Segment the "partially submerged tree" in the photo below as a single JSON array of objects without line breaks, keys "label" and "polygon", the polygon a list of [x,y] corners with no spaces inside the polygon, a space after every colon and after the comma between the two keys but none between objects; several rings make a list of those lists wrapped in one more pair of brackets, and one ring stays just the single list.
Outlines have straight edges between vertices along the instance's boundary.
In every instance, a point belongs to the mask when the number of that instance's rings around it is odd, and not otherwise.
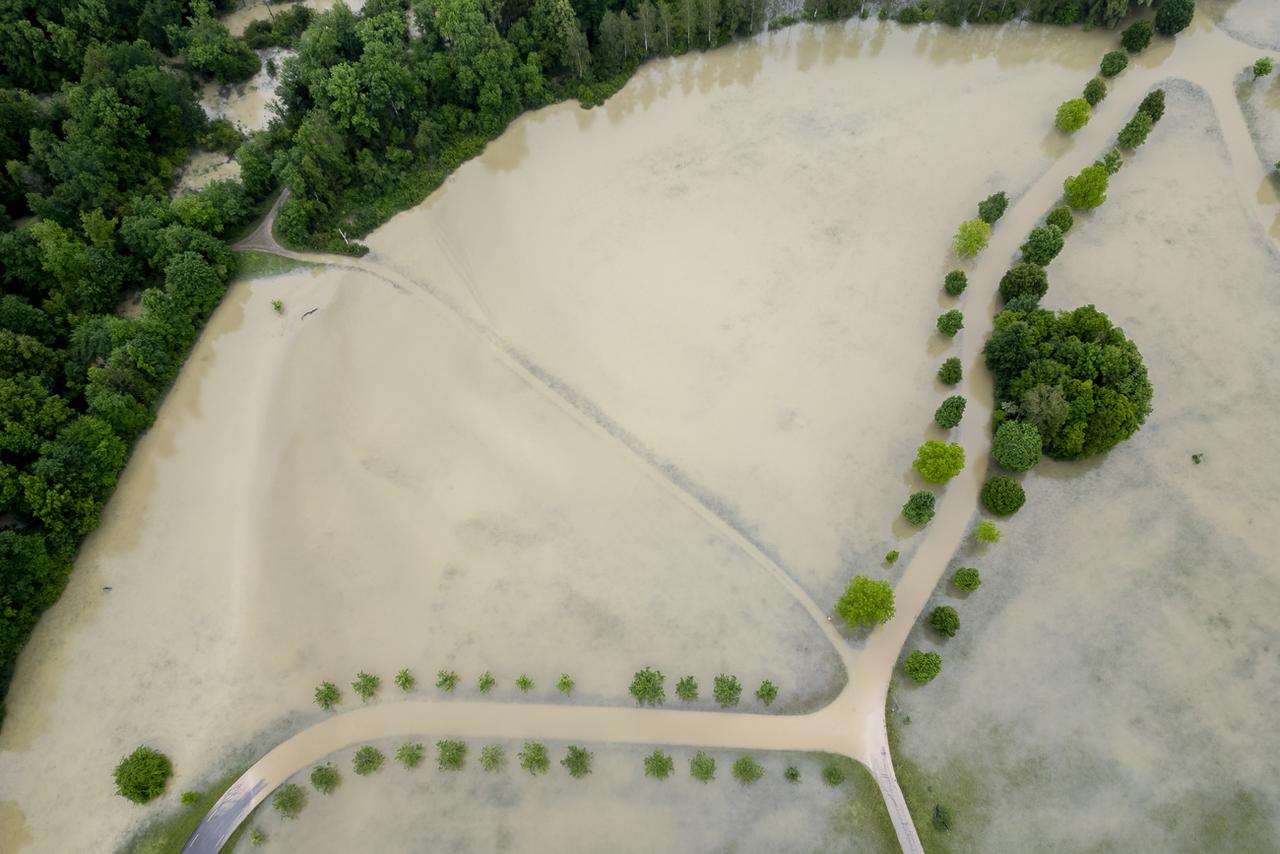
[{"label": "partially submerged tree", "polygon": [[873,580],[864,576],[855,576],[848,584],[846,591],[835,606],[835,612],[847,621],[850,627],[857,628],[862,625],[873,626],[884,623],[893,617],[895,612],[893,588],[887,581]]}]

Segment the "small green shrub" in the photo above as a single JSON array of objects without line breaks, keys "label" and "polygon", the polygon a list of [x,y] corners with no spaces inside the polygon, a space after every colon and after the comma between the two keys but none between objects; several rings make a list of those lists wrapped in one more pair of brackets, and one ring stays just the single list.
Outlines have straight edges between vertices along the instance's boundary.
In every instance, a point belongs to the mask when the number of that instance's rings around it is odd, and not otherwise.
[{"label": "small green shrub", "polygon": [[750,754],[739,757],[732,766],[732,775],[743,785],[749,785],[754,783],[764,776],[764,768]]},{"label": "small green shrub", "polygon": [[793,766],[788,766],[785,770],[783,775],[785,780],[790,783],[799,783],[801,779],[801,773],[797,767]]},{"label": "small green shrub", "polygon": [[952,825],[952,819],[950,813],[945,806],[936,803],[931,819],[932,824],[935,829],[941,832],[945,832],[949,831]]},{"label": "small green shrub", "polygon": [[1121,130],[1118,135],[1117,141],[1121,148],[1132,150],[1142,145],[1146,140],[1154,124],[1153,120],[1148,113],[1139,110]]},{"label": "small green shrub", "polygon": [[489,693],[496,684],[496,679],[489,671],[485,671],[479,678],[478,683],[478,687],[481,693],[485,694]]},{"label": "small green shrub", "polygon": [[521,674],[516,680],[516,684],[519,690],[523,693],[527,693],[532,690],[535,684],[533,680],[525,674]]},{"label": "small green shrub", "polygon": [[990,225],[994,225],[1004,214],[1008,205],[1008,199],[1005,192],[1001,191],[989,196],[978,204],[979,219]]},{"label": "small green shrub", "polygon": [[424,758],[426,753],[424,744],[418,743],[412,743],[410,744],[405,744],[398,748],[395,757],[406,769],[413,769],[419,766]]},{"label": "small green shrub", "polygon": [[694,702],[698,697],[699,692],[697,680],[693,675],[682,677],[677,683],[675,691],[680,700],[684,702]]},{"label": "small green shrub", "polygon": [[545,745],[534,742],[526,742],[523,749],[517,754],[521,767],[528,771],[533,775],[544,774],[549,770],[549,757]]},{"label": "small green shrub", "polygon": [[1113,148],[1105,154],[1102,159],[1095,161],[1094,166],[1104,169],[1108,177],[1116,174],[1124,164],[1123,158],[1121,152],[1117,149]]},{"label": "small green shrub", "polygon": [[1124,51],[1111,51],[1105,54],[1100,64],[1100,72],[1102,76],[1107,78],[1114,77],[1126,68],[1128,64],[1128,56]]},{"label": "small green shrub", "polygon": [[691,774],[696,780],[706,783],[708,783],[715,778],[716,764],[714,759],[702,751],[698,751],[690,760],[690,770]]},{"label": "small green shrub", "polygon": [[954,637],[960,626],[959,615],[953,607],[944,605],[936,607],[930,612],[929,621],[934,630],[947,637]]},{"label": "small green shrub", "polygon": [[664,675],[660,672],[648,666],[634,675],[629,691],[639,705],[655,706],[665,703]]},{"label": "small green shrub", "polygon": [[1156,33],[1167,36],[1172,36],[1189,26],[1194,16],[1195,6],[1194,0],[1162,0],[1157,10],[1154,23]]},{"label": "small green shrub", "polygon": [[1096,164],[1085,168],[1077,175],[1064,179],[1064,199],[1072,209],[1090,209],[1098,207],[1105,201],[1109,175],[1109,168]]},{"label": "small green shrub", "polygon": [[1062,232],[1057,226],[1047,224],[1033,229],[1024,243],[1021,247],[1021,251],[1024,261],[1046,267],[1059,253],[1064,245],[1064,238]]},{"label": "small green shrub", "polygon": [[1270,75],[1274,69],[1274,64],[1271,58],[1267,57],[1262,57],[1255,61],[1252,67],[1252,72],[1255,79]]},{"label": "small green shrub", "polygon": [[1123,30],[1121,34],[1121,45],[1129,54],[1137,54],[1146,48],[1151,41],[1153,29],[1151,22],[1143,20],[1136,22]]},{"label": "small green shrub", "polygon": [[925,684],[933,680],[941,670],[941,656],[934,652],[925,652],[918,650],[911,653],[904,662],[904,670],[911,679],[918,684]]},{"label": "small green shrub", "polygon": [[912,494],[902,508],[903,515],[910,523],[919,527],[927,524],[933,517],[935,513],[936,498],[932,493],[925,491],[919,491]]},{"label": "small green shrub", "polygon": [[381,685],[380,677],[361,671],[357,674],[356,680],[352,684],[353,691],[366,703],[375,696]]},{"label": "small green shrub", "polygon": [[1063,205],[1053,208],[1046,217],[1046,224],[1056,226],[1064,236],[1070,231],[1074,224],[1074,218],[1069,207]]},{"label": "small green shrub", "polygon": [[1089,106],[1095,106],[1107,97],[1108,91],[1105,81],[1100,77],[1094,77],[1085,86],[1083,92],[1083,97]]},{"label": "small green shrub", "polygon": [[846,779],[846,774],[843,768],[834,764],[830,764],[824,767],[822,775],[825,783],[830,786],[835,787],[841,785]]},{"label": "small green shrub", "polygon": [[460,680],[458,673],[452,671],[440,670],[437,676],[436,687],[447,692],[453,692]]},{"label": "small green shrub", "polygon": [[778,688],[770,680],[763,680],[755,694],[756,698],[768,708],[776,698],[778,693]]},{"label": "small green shrub", "polygon": [[954,337],[963,327],[963,315],[961,311],[953,309],[940,315],[937,320],[936,325],[939,332],[947,337]]},{"label": "small green shrub", "polygon": [[272,299],[271,304],[272,308],[278,313],[283,313],[284,309],[284,304],[282,300],[278,299]]},{"label": "small green shrub", "polygon": [[1056,126],[1065,133],[1073,133],[1086,125],[1091,117],[1091,106],[1087,99],[1082,97],[1064,101],[1057,109],[1055,120]]},{"label": "small green shrub", "polygon": [[899,550],[891,550],[885,554],[885,563],[891,566],[895,564],[900,557]]},{"label": "small green shrub", "polygon": [[574,779],[580,779],[591,773],[593,754],[584,748],[570,744],[567,748],[567,753],[560,763]]},{"label": "small green shrub", "polygon": [[988,244],[991,232],[991,226],[978,217],[964,222],[960,225],[953,240],[953,247],[958,256],[964,258],[971,258],[980,253]]},{"label": "small green shrub", "polygon": [[173,772],[171,761],[164,753],[145,746],[140,746],[119,762],[114,771],[117,794],[135,803],[141,804],[149,802],[161,794]]},{"label": "small green shrub", "polygon": [[341,702],[341,692],[335,684],[328,681],[324,681],[315,689],[314,698],[315,703],[323,710],[330,711]]},{"label": "small green shrub", "polygon": [[409,692],[413,690],[416,684],[416,679],[408,669],[403,669],[396,674],[394,680],[396,685],[404,692]]},{"label": "small green shrub", "polygon": [[968,567],[963,567],[956,570],[952,578],[953,583],[956,588],[964,592],[972,592],[978,589],[981,584],[980,573],[976,568]]},{"label": "small green shrub", "polygon": [[557,689],[567,696],[571,695],[575,687],[575,681],[566,673],[562,673],[557,683]]},{"label": "small green shrub", "polygon": [[256,847],[264,844],[267,840],[267,837],[260,829],[254,828],[249,831],[249,837],[250,844]]},{"label": "small green shrub", "polygon": [[481,748],[479,760],[481,767],[487,772],[496,772],[502,769],[505,765],[506,760],[504,748],[500,745],[487,745]]},{"label": "small green shrub", "polygon": [[962,379],[962,368],[961,363],[958,357],[950,357],[941,364],[938,373],[938,377],[941,382],[948,385],[957,385]]},{"label": "small green shrub", "polygon": [[272,806],[279,815],[286,819],[295,819],[306,805],[306,793],[304,789],[296,784],[290,783],[282,786],[274,793],[272,800]]},{"label": "small green shrub", "polygon": [[935,440],[928,440],[919,447],[916,459],[912,465],[928,482],[937,484],[944,483],[958,474],[964,467],[965,458],[963,447],[955,443],[949,444]]},{"label": "small green shrub", "polygon": [[845,619],[851,628],[857,628],[862,625],[873,626],[887,622],[895,613],[893,588],[887,581],[875,580],[859,575],[850,580],[844,593],[834,607],[835,613]]},{"label": "small green shrub", "polygon": [[1047,273],[1040,265],[1025,261],[1009,269],[1002,278],[998,286],[999,294],[1006,304],[1019,297],[1030,296],[1037,301],[1047,293],[1048,285]]},{"label": "small green shrub", "polygon": [[1138,107],[1138,111],[1148,114],[1152,119],[1153,123],[1157,123],[1162,117],[1165,111],[1165,93],[1163,89],[1157,88],[1148,93]]},{"label": "small green shrub", "polygon": [[466,743],[459,740],[446,740],[437,741],[437,760],[438,770],[445,771],[455,771],[463,768],[467,751]]},{"label": "small green shrub", "polygon": [[966,401],[964,397],[959,395],[954,395],[945,399],[935,412],[934,417],[935,423],[944,428],[948,429],[953,428],[961,422],[966,406]]},{"label": "small green shrub", "polygon": [[310,773],[310,781],[313,787],[322,794],[327,795],[332,794],[341,782],[339,771],[330,763],[315,766]]},{"label": "small green shrub", "polygon": [[1021,484],[1011,478],[1000,476],[993,476],[986,481],[981,492],[981,499],[984,506],[991,512],[997,515],[1007,516],[1016,512],[1025,502],[1025,493]]},{"label": "small green shrub", "polygon": [[713,696],[716,702],[722,707],[729,707],[739,705],[742,688],[736,676],[720,674],[715,677],[713,685]]},{"label": "small green shrub", "polygon": [[185,791],[180,797],[180,801],[183,805],[188,806],[192,805],[198,802],[201,796],[199,792],[191,791]]},{"label": "small green shrub", "polygon": [[374,747],[366,745],[357,750],[353,758],[353,770],[359,776],[366,776],[379,770],[385,762],[385,756],[381,751]]},{"label": "small green shrub", "polygon": [[1042,445],[1041,434],[1033,424],[1019,421],[1005,420],[997,428],[993,439],[992,454],[995,460],[1005,469],[1016,472],[1026,471],[1032,468],[1040,461]]},{"label": "small green shrub", "polygon": [[659,780],[666,780],[673,771],[674,763],[670,755],[660,750],[656,749],[643,759],[645,777],[653,777]]},{"label": "small green shrub", "polygon": [[967,277],[963,270],[953,270],[946,274],[944,281],[944,289],[947,294],[953,296],[959,296],[967,288]]},{"label": "small green shrub", "polygon": [[975,538],[978,542],[986,544],[994,544],[1000,541],[1002,534],[998,528],[993,522],[987,521],[982,521],[977,526],[975,530]]}]

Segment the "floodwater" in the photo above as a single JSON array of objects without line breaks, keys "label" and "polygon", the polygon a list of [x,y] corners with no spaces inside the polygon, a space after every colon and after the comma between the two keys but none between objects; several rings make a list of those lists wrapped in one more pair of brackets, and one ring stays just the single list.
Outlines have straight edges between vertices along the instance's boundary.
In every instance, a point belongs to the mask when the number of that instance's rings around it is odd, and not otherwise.
[{"label": "floodwater", "polygon": [[[273,115],[272,111],[280,70],[285,60],[292,52],[277,48],[257,51],[262,61],[260,69],[253,77],[243,83],[226,85],[208,82],[201,88],[201,106],[210,118],[228,119],[245,133],[265,129]],[[277,67],[275,75],[270,74],[268,60],[274,61]]]},{"label": "floodwater", "polygon": [[211,183],[238,177],[240,173],[240,165],[231,157],[222,152],[196,151],[183,166],[172,191],[174,195],[201,189]]},{"label": "floodwater", "polygon": [[[492,700],[567,703],[552,686],[562,671],[574,677],[577,704],[624,705],[631,672],[650,664],[674,678],[692,672],[707,691],[715,673],[736,672],[746,687],[743,712],[759,711],[750,693],[766,677],[782,687],[774,712],[821,706],[846,678],[826,632],[778,576],[785,572],[824,608],[854,572],[895,579],[923,537],[897,519],[904,496],[922,485],[909,466],[944,390],[933,377],[943,357],[963,351],[971,377],[993,281],[987,272],[958,351],[931,331],[937,314],[955,303],[940,292],[951,232],[994,189],[1040,202],[1040,177],[1092,157],[1107,128],[1066,141],[1050,129],[1053,106],[1082,87],[1115,35],[1044,28],[905,28],[871,21],[836,27],[797,27],[713,53],[654,63],[600,110],[561,105],[524,118],[424,204],[370,235],[371,259],[429,286],[459,310],[446,312],[423,291],[354,271],[309,271],[236,286],[216,315],[129,467],[61,602],[45,618],[19,664],[0,741],[0,849],[105,850],[161,808],[134,808],[111,794],[110,767],[141,741],[173,755],[178,775],[162,806],[323,717],[308,701],[322,678],[345,685],[360,668],[383,675],[383,704],[395,702],[392,673],[411,667],[426,698],[437,668],[461,672],[460,700],[478,701],[474,678],[488,668],[500,679]],[[564,822],[609,803],[524,794],[522,802]],[[1246,226],[1211,234],[1218,250],[1248,249],[1254,215],[1219,199]],[[675,827],[695,819],[707,805],[685,798],[661,808]],[[1135,88],[1099,111],[1112,122],[1142,95]],[[831,806],[808,798],[769,809],[808,809],[821,822]],[[538,682],[527,697],[511,686],[521,672]],[[897,572],[880,565],[890,547],[904,553]],[[1155,50],[1135,66],[1158,66],[1172,51]],[[996,229],[1006,255],[1021,237]],[[1182,178],[1198,186],[1210,180],[1184,168]],[[355,802],[348,818],[381,801]]]}]

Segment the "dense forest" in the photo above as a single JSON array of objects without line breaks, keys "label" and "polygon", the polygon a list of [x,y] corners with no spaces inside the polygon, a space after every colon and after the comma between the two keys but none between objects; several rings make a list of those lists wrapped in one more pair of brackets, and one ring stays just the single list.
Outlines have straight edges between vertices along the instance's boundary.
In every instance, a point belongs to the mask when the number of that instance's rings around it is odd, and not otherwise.
[{"label": "dense forest", "polygon": [[[706,48],[788,23],[882,13],[858,0],[809,0],[793,9],[770,0],[370,0],[358,16],[341,4],[322,14],[282,10],[234,39],[216,16],[231,0],[0,0],[0,287],[0,693],[35,622],[64,589],[78,544],[95,526],[135,440],[149,427],[159,402],[236,269],[226,237],[258,216],[278,186],[290,189],[277,229],[282,239],[297,245],[360,252],[352,240],[423,197],[524,110],[568,98],[599,104],[648,58]],[[1143,0],[933,0],[893,10],[901,21],[999,22],[1018,16],[1064,24],[1115,25]],[[230,124],[209,121],[197,100],[198,81],[243,81],[260,69],[259,47],[296,47],[279,72],[280,112],[268,129],[246,140]],[[235,153],[242,177],[171,199],[175,172],[197,147]],[[1189,19],[1192,0],[1163,0],[1164,6]]]}]

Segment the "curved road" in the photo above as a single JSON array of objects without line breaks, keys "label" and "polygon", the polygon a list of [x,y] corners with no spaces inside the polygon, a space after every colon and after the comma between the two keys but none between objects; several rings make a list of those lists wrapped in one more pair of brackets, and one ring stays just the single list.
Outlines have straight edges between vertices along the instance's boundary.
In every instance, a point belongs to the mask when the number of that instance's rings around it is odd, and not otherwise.
[{"label": "curved road", "polygon": [[[500,336],[485,320],[471,315],[441,291],[366,259],[293,252],[278,245],[271,230],[286,194],[282,194],[258,228],[234,247],[365,272],[402,290],[424,294],[449,319],[485,339],[509,368],[586,428],[605,434],[652,478],[750,556],[800,602],[836,650],[850,676],[845,687],[829,705],[811,714],[788,716],[634,708],[436,701],[409,701],[374,705],[330,716],[280,744],[247,770],[206,816],[183,848],[189,854],[215,854],[258,804],[294,773],[347,746],[374,739],[437,733],[473,738],[575,740],[769,750],[825,751],[850,756],[868,765],[883,795],[900,844],[906,854],[924,853],[895,775],[888,746],[884,712],[892,672],[908,636],[975,516],[988,455],[972,453],[969,467],[950,483],[923,541],[895,588],[897,616],[872,632],[862,650],[854,650],[834,628],[825,611],[758,544],[701,498],[698,490],[608,416],[574,394]],[[1213,105],[1233,168],[1242,204],[1254,210],[1266,233],[1277,197],[1267,169],[1255,152],[1244,119],[1235,103],[1234,76],[1258,54],[1200,18],[1175,40],[1169,57],[1152,68],[1130,66],[1096,110],[1089,125],[1072,138],[1070,148],[1006,211],[970,280],[994,284],[1025,235],[1060,198],[1062,181],[1100,156],[1150,87],[1167,80],[1184,80],[1203,88]],[[992,398],[990,379],[980,360],[998,305],[992,288],[983,307],[975,287],[968,294],[970,323],[961,340],[965,379],[960,389],[973,408],[960,427],[958,441],[969,449],[985,448]]]}]

